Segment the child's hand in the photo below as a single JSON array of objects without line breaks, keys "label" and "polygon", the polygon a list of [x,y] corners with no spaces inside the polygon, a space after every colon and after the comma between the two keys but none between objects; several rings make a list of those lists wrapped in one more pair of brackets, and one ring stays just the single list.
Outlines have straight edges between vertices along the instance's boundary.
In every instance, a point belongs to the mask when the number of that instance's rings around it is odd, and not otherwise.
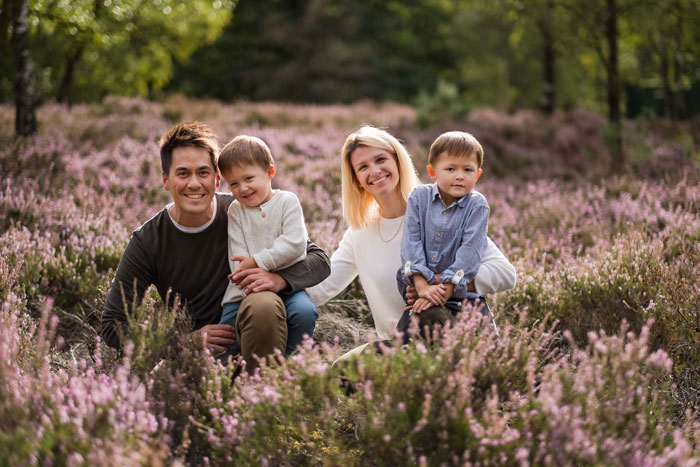
[{"label": "child's hand", "polygon": [[[418,297],[417,288],[408,284],[405,291],[405,297],[408,305],[405,310],[410,310]],[[440,283],[441,277],[440,273],[436,273],[434,279],[436,283]],[[427,285],[427,281],[423,286]]]},{"label": "child's hand", "polygon": [[454,291],[455,284],[451,283],[444,283],[445,289],[445,293],[444,297],[446,301],[450,299],[453,295]]},{"label": "child's hand", "polygon": [[434,306],[431,302],[424,298],[418,298],[414,303],[411,309],[412,309],[413,313],[419,314],[420,313],[428,309],[433,306]]},{"label": "child's hand", "polygon": [[446,284],[437,284],[433,285],[429,285],[421,290],[418,291],[419,298],[427,299],[432,305],[436,306],[440,306],[444,304],[446,300],[445,296],[446,288]]},{"label": "child's hand", "polygon": [[259,267],[253,258],[240,256],[236,256],[231,258],[232,261],[239,261],[239,264],[235,271],[229,276],[229,280],[231,280],[231,276],[242,270],[255,268]]}]

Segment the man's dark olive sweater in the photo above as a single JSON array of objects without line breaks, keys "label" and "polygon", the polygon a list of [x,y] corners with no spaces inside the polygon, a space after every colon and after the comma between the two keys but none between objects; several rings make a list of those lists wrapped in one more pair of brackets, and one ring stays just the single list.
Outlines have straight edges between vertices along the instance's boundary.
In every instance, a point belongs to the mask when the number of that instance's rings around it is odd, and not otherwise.
[{"label": "man's dark olive sweater", "polygon": [[[194,329],[198,329],[205,325],[218,323],[221,312],[221,301],[227,286],[229,272],[227,234],[227,210],[234,197],[230,195],[217,193],[217,210],[212,224],[199,233],[186,233],[176,227],[165,208],[134,232],[123,254],[110,290],[107,296],[102,318],[101,328],[103,339],[109,346],[120,347],[117,329],[126,326],[125,306],[130,311],[134,296],[134,280],[139,301],[150,285],[155,285],[160,295],[164,300],[170,290],[172,296],[177,295],[194,321]],[[287,291],[294,292],[315,285],[330,274],[330,262],[322,249],[309,242],[306,260],[278,272],[288,283]]]}]

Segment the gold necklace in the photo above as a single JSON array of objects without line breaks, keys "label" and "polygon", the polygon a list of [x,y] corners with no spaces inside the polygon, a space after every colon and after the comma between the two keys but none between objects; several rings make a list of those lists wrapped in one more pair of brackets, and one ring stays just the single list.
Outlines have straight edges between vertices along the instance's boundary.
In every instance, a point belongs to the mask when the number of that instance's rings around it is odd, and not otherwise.
[{"label": "gold necklace", "polygon": [[388,243],[392,241],[399,233],[402,229],[405,221],[405,215],[404,215],[399,226],[399,227],[393,235],[387,240],[385,240],[382,236],[380,225],[380,224],[382,217],[380,216],[378,217],[377,228],[379,237],[384,243]]}]

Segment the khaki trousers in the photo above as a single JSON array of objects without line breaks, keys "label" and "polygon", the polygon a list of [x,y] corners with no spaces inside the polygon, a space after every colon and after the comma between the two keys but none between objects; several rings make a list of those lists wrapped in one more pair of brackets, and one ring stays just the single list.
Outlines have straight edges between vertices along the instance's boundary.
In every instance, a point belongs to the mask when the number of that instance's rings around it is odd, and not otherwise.
[{"label": "khaki trousers", "polygon": [[277,294],[269,291],[265,291],[251,294],[244,298],[240,306],[236,323],[236,332],[242,356],[246,363],[246,372],[251,373],[259,366],[257,358],[266,358],[279,349],[284,356],[287,338],[286,310],[282,301]]}]

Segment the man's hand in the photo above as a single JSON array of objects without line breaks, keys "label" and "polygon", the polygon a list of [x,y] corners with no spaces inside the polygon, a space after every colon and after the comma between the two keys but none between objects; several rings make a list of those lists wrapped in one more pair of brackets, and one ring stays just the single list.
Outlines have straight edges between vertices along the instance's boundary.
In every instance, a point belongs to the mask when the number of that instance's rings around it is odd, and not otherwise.
[{"label": "man's hand", "polygon": [[266,271],[260,268],[252,268],[234,272],[229,278],[237,287],[243,291],[243,295],[246,296],[251,293],[266,291],[271,291],[276,293],[286,288],[288,284],[284,278],[278,274]]},{"label": "man's hand", "polygon": [[240,271],[254,268],[258,268],[258,265],[254,259],[250,257],[239,256],[235,256],[230,259],[233,261],[238,261],[239,265],[233,273],[234,274]]},{"label": "man's hand", "polygon": [[206,325],[190,334],[196,337],[201,335],[207,347],[213,355],[217,355],[226,351],[228,346],[233,345],[235,341],[235,331],[234,327],[226,324],[213,324],[209,325]]}]

